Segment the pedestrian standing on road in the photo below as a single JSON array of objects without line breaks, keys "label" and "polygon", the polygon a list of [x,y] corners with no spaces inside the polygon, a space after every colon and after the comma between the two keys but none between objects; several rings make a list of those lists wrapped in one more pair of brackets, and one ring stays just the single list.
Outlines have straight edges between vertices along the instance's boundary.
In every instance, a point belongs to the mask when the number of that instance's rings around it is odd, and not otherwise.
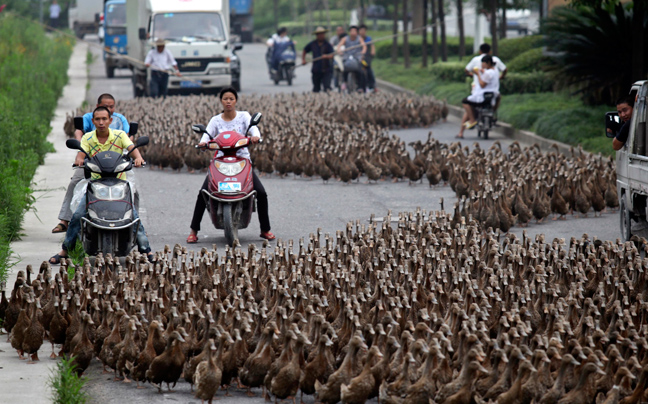
[{"label": "pedestrian standing on road", "polygon": [[[83,167],[75,166],[73,170],[73,175],[67,188],[66,194],[59,213],[58,218],[61,221],[52,229],[52,233],[62,233],[66,231],[73,214],[70,207],[76,185],[84,178],[84,172]],[[111,94],[105,93],[100,95],[97,101],[96,107],[104,107],[108,109],[113,119],[109,125],[111,129],[120,130],[126,133],[130,132],[130,127],[126,118],[122,115],[115,112],[115,99]],[[83,114],[83,131],[76,129],[74,135],[77,140],[81,141],[83,135],[96,129],[92,118],[93,112]]]},{"label": "pedestrian standing on road", "polygon": [[626,95],[617,101],[616,105],[619,118],[621,119],[622,123],[613,140],[613,149],[616,151],[620,150],[626,143],[629,135],[631,118],[632,118],[634,103],[634,97],[630,95]]},{"label": "pedestrian standing on road", "polygon": [[53,0],[52,3],[49,8],[49,27],[52,28],[57,29],[59,26],[59,19],[61,11],[60,5],[58,4],[57,0]]},{"label": "pedestrian standing on road", "polygon": [[168,90],[169,71],[174,70],[176,75],[180,75],[177,63],[170,51],[165,48],[165,43],[164,39],[158,39],[155,43],[156,48],[149,51],[145,60],[145,64],[147,68],[152,67],[150,87],[150,95],[155,98],[162,96],[162,97],[166,98]]},{"label": "pedestrian standing on road", "polygon": [[367,26],[363,23],[359,28],[359,35],[364,41],[367,46],[367,51],[363,58],[363,64],[365,71],[367,92],[373,92],[375,89],[375,76],[371,65],[376,53],[376,49],[371,37],[367,35]]},{"label": "pedestrian standing on road", "polygon": [[[246,111],[237,111],[236,106],[238,99],[238,92],[232,88],[224,88],[219,95],[223,110],[221,114],[212,117],[207,126],[207,133],[202,136],[199,146],[204,146],[221,132],[232,131],[245,134],[252,116]],[[260,237],[271,241],[276,238],[271,229],[268,211],[268,203],[267,194],[261,181],[253,169],[253,188],[256,192],[257,208],[261,230]],[[206,203],[202,194],[202,189],[208,189],[208,176],[202,186],[197,198],[190,227],[191,231],[186,243],[195,243],[199,240],[197,236],[206,207]],[[250,143],[257,143],[261,140],[260,130],[256,126],[250,128]],[[250,161],[250,154],[247,146],[237,150],[237,157]],[[217,157],[223,153],[219,151]]]},{"label": "pedestrian standing on road", "polygon": [[306,53],[312,53],[313,61],[311,70],[313,87],[313,92],[328,91],[331,89],[331,80],[333,71],[332,66],[332,59],[334,55],[334,51],[332,46],[326,39],[325,35],[328,31],[322,27],[318,27],[312,34],[316,35],[316,39],[307,44],[302,53],[302,65],[306,64]]},{"label": "pedestrian standing on road", "polygon": [[[99,105],[93,112],[93,123],[96,129],[82,136],[81,147],[85,152],[78,151],[75,163],[78,167],[83,165],[86,153],[92,156],[104,151],[121,151],[126,150],[131,151],[134,167],[141,167],[144,161],[138,149],[134,149],[134,145],[125,132],[120,130],[115,130],[110,128],[113,118],[108,108]],[[60,264],[61,260],[68,257],[68,251],[75,247],[78,235],[81,230],[81,218],[87,214],[87,205],[81,201],[72,217],[60,252],[51,257],[49,263],[54,264]],[[140,223],[136,237],[139,251],[148,255],[149,261],[153,260],[149,243],[143,225]],[[138,219],[138,210],[133,209],[133,218]],[[126,179],[125,173],[120,173],[117,178]],[[92,174],[93,179],[101,178],[100,174]]]}]

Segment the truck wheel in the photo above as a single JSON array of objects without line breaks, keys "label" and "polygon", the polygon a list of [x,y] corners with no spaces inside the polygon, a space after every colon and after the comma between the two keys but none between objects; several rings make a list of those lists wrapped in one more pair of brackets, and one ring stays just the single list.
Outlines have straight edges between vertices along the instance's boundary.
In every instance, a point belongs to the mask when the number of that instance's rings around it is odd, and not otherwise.
[{"label": "truck wheel", "polygon": [[631,228],[631,219],[630,212],[627,208],[626,199],[624,195],[621,199],[620,204],[619,212],[620,218],[620,227],[621,235],[624,241],[628,241],[632,237]]},{"label": "truck wheel", "polygon": [[223,205],[223,225],[226,239],[227,243],[230,247],[234,245],[234,241],[238,239],[238,229],[236,224],[234,223],[232,215],[232,205],[228,203]]},{"label": "truck wheel", "polygon": [[114,78],[115,71],[115,67],[106,65],[105,67],[106,71],[106,74],[107,78]]},{"label": "truck wheel", "polygon": [[233,83],[232,81],[232,86],[237,92],[241,92],[241,86],[240,81],[234,81]]}]

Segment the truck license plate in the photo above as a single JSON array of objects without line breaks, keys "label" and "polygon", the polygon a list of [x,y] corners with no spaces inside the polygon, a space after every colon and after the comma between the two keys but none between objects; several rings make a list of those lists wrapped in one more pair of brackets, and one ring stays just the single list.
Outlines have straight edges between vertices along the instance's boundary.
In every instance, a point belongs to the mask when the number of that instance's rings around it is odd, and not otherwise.
[{"label": "truck license plate", "polygon": [[218,185],[219,188],[219,192],[240,192],[241,190],[241,183],[237,182],[219,182]]},{"label": "truck license plate", "polygon": [[181,81],[180,86],[182,88],[198,88],[202,87],[202,81],[198,80],[194,81]]}]

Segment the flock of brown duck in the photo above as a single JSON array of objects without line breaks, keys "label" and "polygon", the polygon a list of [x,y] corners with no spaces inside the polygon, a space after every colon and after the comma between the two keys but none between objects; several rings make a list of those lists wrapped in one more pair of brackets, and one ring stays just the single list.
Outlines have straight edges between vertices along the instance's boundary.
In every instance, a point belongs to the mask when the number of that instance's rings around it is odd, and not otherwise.
[{"label": "flock of brown duck", "polygon": [[276,400],[314,394],[319,403],[362,403],[377,396],[382,403],[495,403],[502,404],[525,403],[640,403],[648,400],[648,264],[645,240],[625,243],[592,239],[587,235],[569,240],[536,238],[484,231],[476,220],[450,214],[418,210],[362,225],[356,221],[334,235],[313,233],[306,239],[259,248],[189,251],[178,245],[156,253],[156,263],[149,263],[146,257],[133,252],[122,264],[109,256],[98,256],[92,265],[88,258],[69,280],[67,262],[56,272],[45,261],[36,275],[30,267],[20,272],[8,300],[2,291],[0,313],[18,356],[29,355],[35,360],[45,339],[61,347],[61,353],[72,356],[81,374],[95,358],[115,373],[115,380],[149,382],[159,389],[180,382],[191,383],[197,397],[207,401],[235,389],[261,388]]}]

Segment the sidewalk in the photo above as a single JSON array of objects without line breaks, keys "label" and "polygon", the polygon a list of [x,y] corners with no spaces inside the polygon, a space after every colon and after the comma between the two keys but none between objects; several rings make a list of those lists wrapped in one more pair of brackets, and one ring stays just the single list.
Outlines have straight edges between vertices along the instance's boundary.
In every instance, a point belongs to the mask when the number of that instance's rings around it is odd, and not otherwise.
[{"label": "sidewalk", "polygon": [[[7,283],[7,299],[13,287],[17,272],[25,269],[27,265],[31,264],[36,275],[42,262],[60,250],[63,235],[49,232],[58,221],[57,217],[72,171],[71,165],[77,152],[65,148],[66,137],[62,129],[66,118],[66,114],[80,106],[85,98],[88,76],[85,62],[88,45],[83,43],[77,43],[70,59],[68,73],[69,80],[58,103],[51,125],[52,131],[47,138],[54,146],[56,152],[46,155],[44,164],[38,168],[33,180],[34,184],[35,210],[26,213],[23,221],[22,240],[16,241],[10,245],[14,252],[13,262],[19,261],[10,273]],[[7,335],[1,335],[0,341],[0,403],[23,403],[38,404],[51,402],[47,380],[56,362],[49,359],[51,345],[45,340],[39,352],[40,363],[29,365],[19,360],[16,352],[7,341]],[[57,265],[54,270],[59,270]]]}]

